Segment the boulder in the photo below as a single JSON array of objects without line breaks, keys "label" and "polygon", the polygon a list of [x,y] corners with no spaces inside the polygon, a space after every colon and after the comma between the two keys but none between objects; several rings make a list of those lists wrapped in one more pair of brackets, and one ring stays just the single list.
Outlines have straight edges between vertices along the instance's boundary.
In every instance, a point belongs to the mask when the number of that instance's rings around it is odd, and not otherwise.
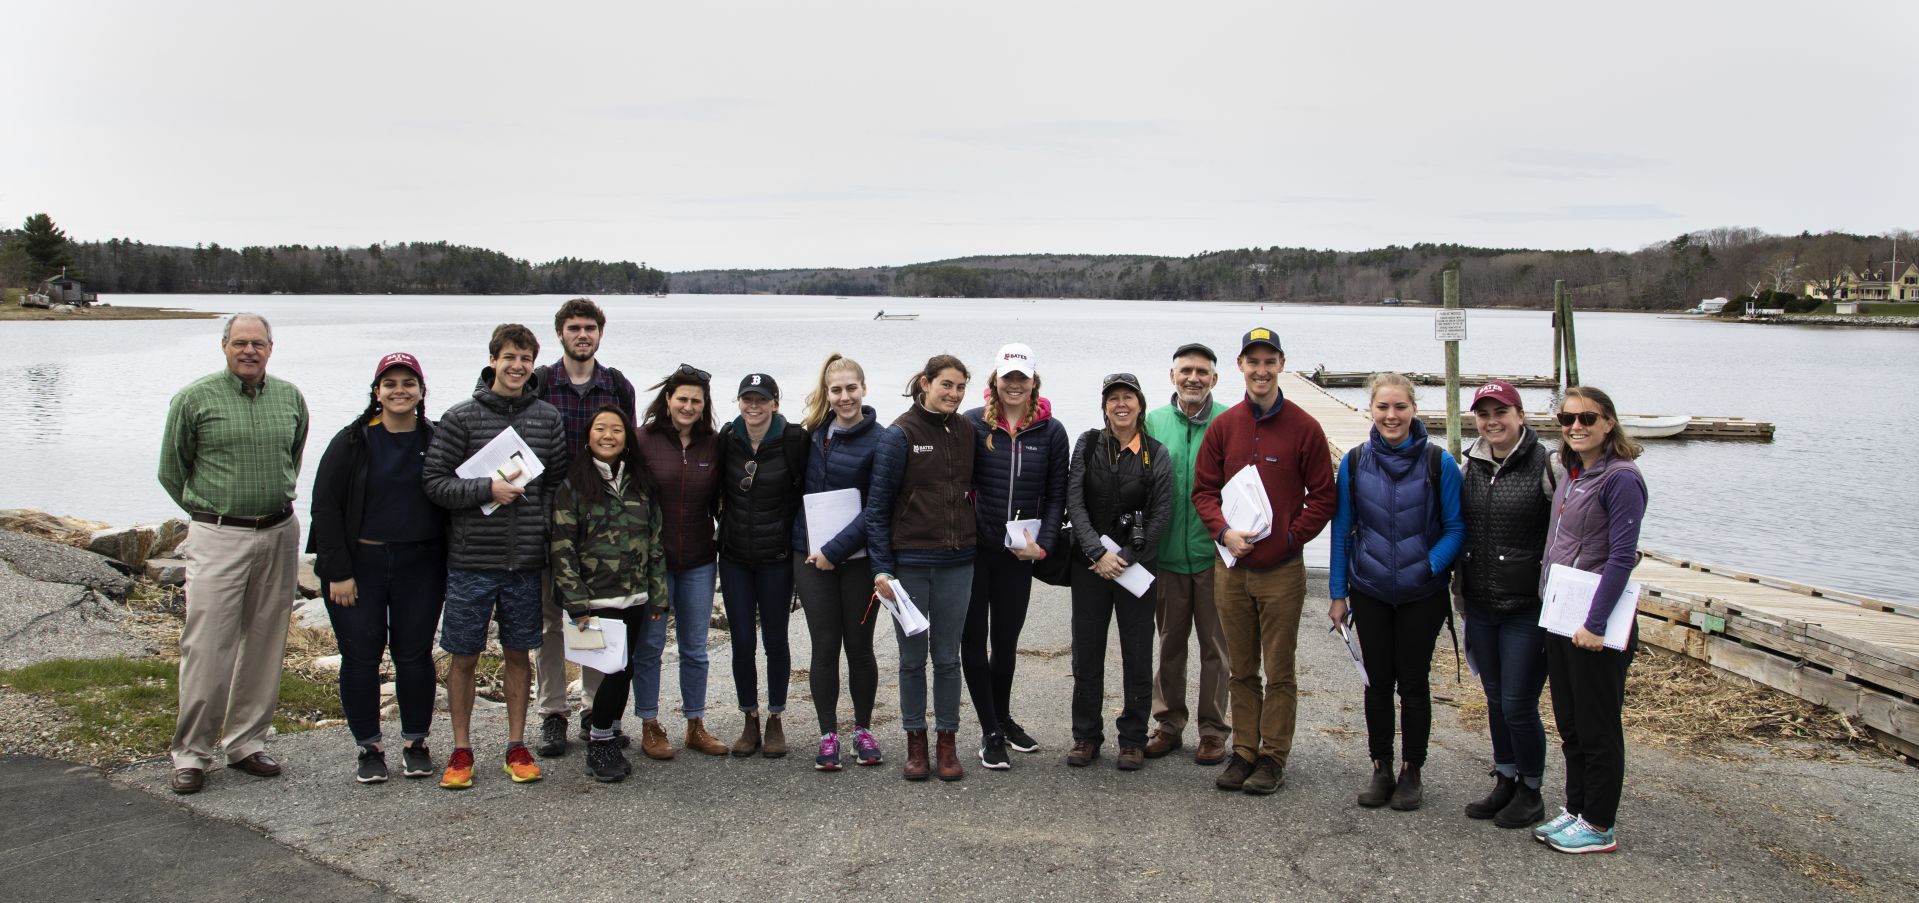
[{"label": "boulder", "polygon": [[116,561],[135,572],[143,570],[148,557],[154,552],[157,536],[153,527],[134,526],[123,528],[108,528],[94,533],[85,547],[90,551]]},{"label": "boulder", "polygon": [[106,523],[59,516],[33,509],[0,509],[0,529],[7,530],[82,548],[86,547],[95,532],[111,527]]},{"label": "boulder", "polygon": [[144,574],[146,578],[161,585],[174,586],[184,586],[187,563],[184,559],[174,558],[149,558],[146,563]]},{"label": "boulder", "polygon": [[322,596],[321,582],[314,570],[314,561],[311,555],[302,555],[299,560],[297,576],[298,593],[300,598],[307,599],[316,599]]},{"label": "boulder", "polygon": [[188,535],[189,525],[185,519],[173,518],[165,521],[153,528],[156,536],[150,555],[154,557],[170,557],[185,558],[183,546]]},{"label": "boulder", "polygon": [[82,587],[99,593],[117,602],[123,601],[133,582],[111,565],[105,557],[68,545],[8,530],[0,530],[0,560],[11,566],[12,571],[27,579]]},{"label": "boulder", "polygon": [[[123,606],[101,592],[79,584],[36,579],[0,559],[0,669],[11,669],[53,659],[86,659],[150,655],[156,652],[147,642],[132,635],[126,627],[130,616]],[[83,555],[87,553],[49,542],[50,546]]]},{"label": "boulder", "polygon": [[331,633],[332,627],[330,618],[323,600],[315,598],[309,598],[296,601],[293,607],[293,615],[294,623],[306,628]]},{"label": "boulder", "polygon": [[316,657],[310,664],[311,669],[316,671],[339,672],[344,658],[338,654]]}]

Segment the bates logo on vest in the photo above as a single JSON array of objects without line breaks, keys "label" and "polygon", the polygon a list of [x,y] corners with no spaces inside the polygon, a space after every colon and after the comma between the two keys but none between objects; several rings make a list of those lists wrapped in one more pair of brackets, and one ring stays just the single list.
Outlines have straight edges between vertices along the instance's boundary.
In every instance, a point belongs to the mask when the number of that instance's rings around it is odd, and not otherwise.
[{"label": "bates logo on vest", "polygon": [[914,454],[923,454],[932,453],[935,447],[931,445],[916,445],[911,448]]}]

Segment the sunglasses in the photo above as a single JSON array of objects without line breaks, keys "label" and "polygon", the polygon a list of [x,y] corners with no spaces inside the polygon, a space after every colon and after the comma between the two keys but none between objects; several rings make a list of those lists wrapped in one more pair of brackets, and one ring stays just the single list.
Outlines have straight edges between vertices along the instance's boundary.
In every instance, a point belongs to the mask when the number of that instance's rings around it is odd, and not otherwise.
[{"label": "sunglasses", "polygon": [[741,491],[750,491],[754,481],[758,465],[758,461],[749,461],[744,464],[745,475],[739,484]]},{"label": "sunglasses", "polygon": [[690,377],[704,383],[711,381],[711,374],[707,371],[697,368],[685,363],[680,363],[675,371],[677,375]]},{"label": "sunglasses", "polygon": [[1585,426],[1590,427],[1596,424],[1600,417],[1600,413],[1589,411],[1575,413],[1561,412],[1556,414],[1556,420],[1563,427],[1570,427],[1576,423]]}]

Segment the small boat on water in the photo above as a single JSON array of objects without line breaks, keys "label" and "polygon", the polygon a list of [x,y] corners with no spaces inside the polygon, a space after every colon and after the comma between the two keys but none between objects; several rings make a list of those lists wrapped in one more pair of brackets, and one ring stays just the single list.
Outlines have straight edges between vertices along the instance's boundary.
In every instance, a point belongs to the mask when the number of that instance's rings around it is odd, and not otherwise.
[{"label": "small boat on water", "polygon": [[881,309],[874,318],[876,320],[916,320],[921,316],[917,313],[896,313],[890,314]]},{"label": "small boat on water", "polygon": [[1619,426],[1630,436],[1641,439],[1667,438],[1678,434],[1686,429],[1691,419],[1688,415],[1620,415]]}]

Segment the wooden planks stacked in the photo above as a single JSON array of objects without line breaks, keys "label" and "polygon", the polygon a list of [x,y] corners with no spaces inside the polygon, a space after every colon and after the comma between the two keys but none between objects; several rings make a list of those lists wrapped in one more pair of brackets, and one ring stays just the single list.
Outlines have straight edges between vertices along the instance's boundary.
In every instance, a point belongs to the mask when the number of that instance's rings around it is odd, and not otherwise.
[{"label": "wooden planks stacked", "polygon": [[[1749,420],[1739,417],[1690,417],[1684,430],[1671,438],[1698,439],[1749,439],[1771,441],[1776,427],[1770,422]],[[1559,434],[1561,428],[1551,414],[1528,413],[1526,423],[1542,436]],[[1430,431],[1444,431],[1444,414],[1422,412],[1420,416]],[[1461,418],[1462,433],[1476,434],[1476,423],[1470,415]]]},{"label": "wooden planks stacked", "polygon": [[[1552,376],[1481,374],[1460,374],[1460,385],[1478,386],[1494,380],[1503,380],[1516,387],[1525,388],[1555,388],[1559,384]],[[1364,386],[1374,371],[1330,371],[1320,366],[1306,376],[1309,380],[1320,386],[1328,388],[1355,388]],[[1443,373],[1401,372],[1416,385],[1435,386],[1445,386],[1445,377]]]},{"label": "wooden planks stacked", "polygon": [[1282,372],[1279,376],[1279,388],[1287,402],[1297,404],[1320,423],[1327,436],[1332,456],[1336,459],[1348,449],[1368,441],[1372,424],[1366,415],[1351,405],[1329,394],[1300,373]]}]

